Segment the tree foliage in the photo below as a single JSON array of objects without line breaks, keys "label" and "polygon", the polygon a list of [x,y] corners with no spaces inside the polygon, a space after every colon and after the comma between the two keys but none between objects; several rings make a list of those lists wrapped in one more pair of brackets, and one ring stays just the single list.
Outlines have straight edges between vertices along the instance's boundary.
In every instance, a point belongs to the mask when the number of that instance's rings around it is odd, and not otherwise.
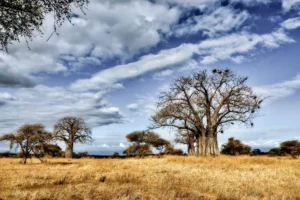
[{"label": "tree foliage", "polygon": [[35,147],[35,151],[39,153],[39,154],[43,156],[48,155],[52,157],[57,157],[61,155],[61,153],[62,149],[56,144],[46,144],[42,145],[36,145]]},{"label": "tree foliage", "polygon": [[0,141],[10,141],[10,148],[12,148],[15,146],[16,150],[20,148],[21,152],[20,152],[23,158],[23,163],[26,164],[27,159],[31,157],[32,154],[36,156],[40,159],[41,155],[37,149],[36,147],[39,146],[44,146],[53,139],[51,133],[47,132],[45,129],[44,125],[40,124],[26,124],[24,125],[18,129],[16,133],[12,133],[6,134],[0,137]]},{"label": "tree foliage", "polygon": [[150,128],[170,127],[182,130],[188,130],[195,134],[197,141],[197,155],[211,155],[215,156],[219,155],[217,136],[218,133],[223,133],[224,129],[235,123],[242,123],[253,127],[253,119],[259,114],[257,114],[264,99],[256,95],[246,83],[248,78],[239,76],[229,69],[221,70],[214,69],[210,75],[205,69],[186,77],[181,77],[175,80],[168,91],[162,92],[157,104],[158,112],[152,118],[153,124]]},{"label": "tree foliage", "polygon": [[66,158],[72,158],[73,156],[73,152],[74,144],[77,143],[87,143],[92,141],[92,136],[91,138],[92,133],[90,128],[86,125],[83,119],[75,117],[65,117],[60,119],[54,127],[53,136],[55,140],[59,140],[65,142],[66,146],[65,155]]},{"label": "tree foliage", "polygon": [[20,37],[25,37],[26,41],[31,40],[34,36],[34,31],[38,31],[41,35],[43,33],[41,28],[45,18],[48,13],[52,13],[54,18],[54,31],[56,33],[57,27],[61,26],[63,22],[67,20],[70,21],[74,14],[73,9],[77,7],[84,13],[83,8],[90,0],[0,0],[0,40],[1,50],[6,50],[7,52],[7,47],[11,42],[20,40]]},{"label": "tree foliage", "polygon": [[127,140],[133,144],[128,147],[124,152],[128,155],[138,155],[142,157],[144,157],[144,155],[152,153],[151,147],[155,148],[159,151],[160,155],[162,151],[169,145],[170,145],[170,142],[162,138],[157,134],[153,132],[149,131],[136,131],[126,135]]},{"label": "tree foliage", "polygon": [[249,154],[251,150],[251,147],[242,143],[240,140],[236,140],[232,137],[230,138],[229,138],[227,143],[222,146],[222,148],[221,153],[223,154],[232,155],[236,155]]}]

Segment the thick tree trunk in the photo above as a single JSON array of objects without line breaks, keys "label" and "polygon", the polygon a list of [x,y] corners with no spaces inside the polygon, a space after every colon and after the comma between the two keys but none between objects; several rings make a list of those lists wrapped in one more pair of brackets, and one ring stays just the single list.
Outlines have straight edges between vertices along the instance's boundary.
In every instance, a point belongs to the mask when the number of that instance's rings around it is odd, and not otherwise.
[{"label": "thick tree trunk", "polygon": [[219,156],[219,152],[217,140],[217,137],[213,136],[208,136],[210,137],[206,137],[205,142],[205,150],[204,155],[207,156]]},{"label": "thick tree trunk", "polygon": [[67,146],[65,152],[65,158],[73,158],[73,145],[66,144]]},{"label": "thick tree trunk", "polygon": [[194,139],[190,141],[189,140],[188,149],[188,155],[195,155],[195,150]]},{"label": "thick tree trunk", "polygon": [[196,136],[196,156],[199,157],[200,155],[200,149],[199,145],[200,143],[199,138],[200,140],[199,136]]}]

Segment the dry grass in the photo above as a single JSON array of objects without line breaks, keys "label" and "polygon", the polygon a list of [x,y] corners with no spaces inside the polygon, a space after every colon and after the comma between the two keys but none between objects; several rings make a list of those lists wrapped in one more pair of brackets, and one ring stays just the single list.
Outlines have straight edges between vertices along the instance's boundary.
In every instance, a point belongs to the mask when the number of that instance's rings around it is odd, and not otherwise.
[{"label": "dry grass", "polygon": [[0,198],[5,199],[68,199],[72,200],[89,199],[93,200],[100,199],[122,199],[126,200],[151,199],[165,200],[170,199],[235,199],[239,200],[248,199],[273,200],[300,199],[300,159],[296,160],[286,157],[282,158],[272,157],[250,157],[246,156],[234,157],[204,158],[169,156],[160,159],[156,158],[134,159],[81,159],[77,160],[57,159],[49,159],[47,163],[41,164],[35,159],[27,165],[20,164],[17,159],[0,159]]}]

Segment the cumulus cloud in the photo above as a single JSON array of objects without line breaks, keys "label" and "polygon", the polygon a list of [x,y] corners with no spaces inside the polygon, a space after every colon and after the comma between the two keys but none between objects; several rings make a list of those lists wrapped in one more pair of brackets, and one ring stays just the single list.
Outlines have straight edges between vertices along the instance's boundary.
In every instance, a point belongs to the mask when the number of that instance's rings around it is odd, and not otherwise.
[{"label": "cumulus cloud", "polygon": [[29,43],[30,49],[29,51],[26,41],[22,38],[20,43],[15,43],[9,47],[9,53],[2,52],[0,56],[0,69],[9,70],[12,65],[18,66],[21,71],[22,76],[18,79],[11,74],[6,77],[1,73],[0,85],[6,85],[30,87],[34,86],[33,79],[43,73],[52,74],[74,72],[93,65],[99,68],[103,60],[113,59],[117,58],[123,61],[128,59],[142,51],[146,51],[150,48],[155,46],[164,38],[163,34],[167,34],[170,30],[171,25],[177,22],[181,12],[176,8],[171,8],[167,5],[151,3],[150,1],[142,1],[138,0],[126,1],[115,1],[105,0],[103,1],[91,0],[87,14],[83,15],[80,10],[76,11],[77,17],[72,20],[73,24],[66,22],[58,29],[59,35],[54,34],[47,43],[46,41],[53,31],[53,19],[51,15],[46,16],[43,28],[45,37],[41,37],[36,32],[36,37]]}]

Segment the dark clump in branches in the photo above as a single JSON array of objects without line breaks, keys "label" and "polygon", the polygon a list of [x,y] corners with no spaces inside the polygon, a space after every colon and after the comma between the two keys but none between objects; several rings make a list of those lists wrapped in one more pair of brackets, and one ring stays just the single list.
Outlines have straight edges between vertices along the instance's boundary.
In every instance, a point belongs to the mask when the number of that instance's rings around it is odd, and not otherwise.
[{"label": "dark clump in branches", "polygon": [[43,33],[41,29],[43,22],[45,18],[48,13],[53,13],[54,21],[53,27],[54,29],[54,34],[57,30],[57,27],[61,26],[63,22],[67,20],[70,21],[74,14],[73,12],[73,8],[80,8],[84,14],[83,8],[90,0],[0,0],[0,40],[1,50],[7,50],[7,46],[14,41],[19,41],[20,37],[24,37],[26,41],[31,40],[34,36],[34,31],[38,31],[41,35]]},{"label": "dark clump in branches", "polygon": [[170,127],[179,130],[189,131],[196,139],[197,155],[210,155],[215,156],[219,155],[217,135],[224,132],[225,128],[229,127],[235,123],[242,123],[253,127],[253,120],[256,116],[264,99],[256,95],[253,91],[251,87],[247,86],[247,77],[241,77],[229,69],[222,70],[214,69],[210,75],[205,69],[195,73],[190,76],[178,78],[174,81],[169,90],[161,93],[159,101],[157,104],[158,112],[152,118],[153,124],[149,127],[152,129],[163,127]]}]

